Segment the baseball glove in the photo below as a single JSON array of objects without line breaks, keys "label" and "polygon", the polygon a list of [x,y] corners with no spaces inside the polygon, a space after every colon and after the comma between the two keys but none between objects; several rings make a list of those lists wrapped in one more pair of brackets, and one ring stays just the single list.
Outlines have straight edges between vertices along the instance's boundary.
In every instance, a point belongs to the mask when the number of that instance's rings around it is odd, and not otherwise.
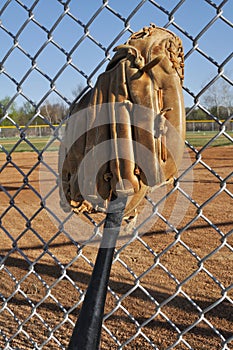
[{"label": "baseball glove", "polygon": [[95,86],[84,95],[80,101],[73,106],[66,127],[64,138],[60,148],[59,159],[60,190],[61,206],[65,210],[72,208],[77,213],[99,211],[104,210],[112,194],[119,196],[128,196],[128,202],[124,215],[130,214],[138,205],[148,191],[173,179],[176,174],[183,155],[185,131],[185,112],[182,91],[182,84],[184,76],[184,57],[181,40],[169,30],[151,25],[131,35],[129,39],[125,44],[117,46],[114,50],[116,52],[106,69],[98,78]]}]

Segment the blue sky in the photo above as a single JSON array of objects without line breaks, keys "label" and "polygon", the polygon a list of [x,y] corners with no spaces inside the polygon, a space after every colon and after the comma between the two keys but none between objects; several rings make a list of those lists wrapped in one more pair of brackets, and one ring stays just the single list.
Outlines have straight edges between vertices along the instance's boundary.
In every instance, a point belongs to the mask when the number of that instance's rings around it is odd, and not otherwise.
[{"label": "blue sky", "polygon": [[[125,29],[125,19],[127,19],[131,30],[136,31],[152,22],[159,26],[164,26],[170,23],[168,28],[179,35],[183,41],[184,49],[187,58],[185,64],[185,79],[184,86],[196,95],[204,85],[217,74],[218,68],[232,52],[232,27],[228,24],[233,21],[233,0],[224,1],[196,0],[155,0],[109,0],[106,7],[94,18],[93,16],[104,3],[100,0],[70,0],[69,5],[69,10],[61,19],[58,26],[54,25],[64,12],[63,0],[41,0],[37,3],[33,0],[12,0],[7,7],[3,7],[10,1],[0,0],[1,21],[0,34],[0,60],[3,61],[4,73],[0,74],[0,100],[7,95],[14,96],[17,92],[17,83],[21,82],[22,94],[35,103],[42,101],[50,87],[50,79],[54,80],[54,90],[48,97],[52,102],[60,99],[59,94],[72,101],[74,97],[72,91],[80,84],[84,86],[88,83],[84,76],[92,75],[91,83],[94,84],[97,76],[105,69],[107,61],[96,71],[100,62],[105,62],[105,51],[101,48],[101,44],[112,56],[112,48],[118,44],[126,41],[131,32],[125,32],[119,39],[118,35]],[[217,18],[209,28],[200,35],[206,25],[215,19],[217,14],[217,6],[224,2],[222,18]],[[229,77],[233,78],[233,57],[224,67],[225,73]],[[184,92],[186,106],[193,104],[193,100],[188,93]],[[83,41],[79,40],[85,36],[85,31],[82,25],[88,25],[89,32]],[[19,104],[26,101],[22,96],[18,96],[15,101]],[[32,8],[33,21],[29,19],[29,13],[27,9]],[[180,4],[172,17],[168,14]],[[67,53],[72,60],[71,64],[67,64]],[[195,40],[197,50],[193,50],[193,39]],[[18,34],[15,47],[13,36]],[[49,31],[51,40],[47,42]],[[114,46],[111,42],[116,39]],[[33,64],[37,69],[32,70]],[[80,43],[75,50],[76,43]],[[60,70],[60,75],[56,76]]]}]

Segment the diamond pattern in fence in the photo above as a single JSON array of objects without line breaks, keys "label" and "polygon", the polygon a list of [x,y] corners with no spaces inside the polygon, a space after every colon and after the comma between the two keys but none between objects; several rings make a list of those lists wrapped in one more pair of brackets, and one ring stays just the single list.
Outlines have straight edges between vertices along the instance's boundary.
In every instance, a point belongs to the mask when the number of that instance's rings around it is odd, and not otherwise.
[{"label": "diamond pattern in fence", "polygon": [[[230,45],[226,45],[232,33],[232,4],[230,0],[220,1],[201,0],[195,3],[188,0],[159,1],[149,0],[123,2],[108,0],[92,3],[81,1],[4,0],[0,6],[0,39],[1,43],[0,58],[0,167],[1,171],[0,196],[0,349],[66,349],[80,309],[95,261],[97,246],[101,238],[104,215],[84,216],[80,222],[70,213],[61,217],[58,212],[57,191],[56,151],[61,139],[63,124],[68,108],[94,84],[97,77],[105,68],[116,45],[125,41],[132,32],[152,22],[176,32],[183,41],[185,53],[185,79],[183,91],[187,106],[187,121],[197,112],[216,123],[215,132],[195,133],[200,146],[194,146],[191,136],[187,134],[186,149],[179,175],[174,185],[156,192],[145,198],[141,208],[142,214],[128,236],[122,236],[116,248],[107,297],[100,349],[233,349],[233,243],[232,214],[233,185],[232,152],[233,135],[230,127],[232,120],[232,53]],[[32,136],[30,128],[41,124],[45,126],[42,134]],[[52,109],[56,103],[59,108],[59,116],[55,121]],[[209,70],[209,76],[204,82],[202,74]],[[217,108],[210,108],[214,98]],[[214,146],[221,141],[221,147]]]}]

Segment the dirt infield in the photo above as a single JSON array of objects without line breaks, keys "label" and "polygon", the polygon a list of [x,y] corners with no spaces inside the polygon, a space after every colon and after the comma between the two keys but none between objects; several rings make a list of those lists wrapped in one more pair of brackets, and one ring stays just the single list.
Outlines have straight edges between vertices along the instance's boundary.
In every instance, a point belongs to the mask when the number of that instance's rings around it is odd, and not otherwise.
[{"label": "dirt infield", "polygon": [[[181,333],[183,340],[171,348],[179,350],[192,349],[203,350],[233,349],[233,213],[232,209],[233,179],[233,147],[215,147],[204,150],[200,162],[196,164],[193,170],[192,187],[192,202],[183,196],[183,203],[187,208],[185,215],[178,225],[181,234],[176,236],[174,232],[169,232],[163,220],[159,219],[143,235],[120,251],[112,268],[110,287],[115,294],[108,292],[105,313],[110,312],[115,306],[116,310],[106,320],[104,324],[111,333],[122,344],[135,334],[138,335],[122,348],[127,349],[154,349],[153,344],[160,350],[165,350],[177,341]],[[2,218],[0,229],[0,257],[8,256],[0,273],[0,349],[4,349],[7,339],[16,334],[10,345],[12,349],[36,349],[48,338],[42,349],[60,349],[56,339],[62,344],[64,349],[68,344],[73,327],[67,318],[67,313],[70,309],[70,319],[76,321],[80,306],[71,310],[79,301],[82,292],[87,287],[92,269],[89,263],[94,263],[97,247],[84,246],[77,256],[77,247],[64,233],[60,233],[48,215],[39,198],[39,162],[36,154],[26,152],[15,153],[1,172],[1,184],[7,192],[0,191],[0,214]],[[102,331],[101,349],[115,349],[119,347],[105,329]],[[163,209],[163,216],[168,215],[177,192],[166,203]],[[6,161],[6,157],[0,152],[0,168]],[[28,335],[33,339],[37,347],[28,340]],[[185,176],[180,183],[184,183],[189,181]],[[229,338],[228,347],[224,347],[224,342]],[[191,162],[195,162],[193,156],[190,152]],[[160,304],[160,309],[155,308]]]}]

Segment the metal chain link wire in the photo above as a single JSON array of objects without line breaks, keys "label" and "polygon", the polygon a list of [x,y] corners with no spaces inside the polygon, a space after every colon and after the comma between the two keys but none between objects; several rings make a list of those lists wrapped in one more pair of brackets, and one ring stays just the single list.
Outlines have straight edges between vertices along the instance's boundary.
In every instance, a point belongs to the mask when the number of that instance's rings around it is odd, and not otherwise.
[{"label": "metal chain link wire", "polygon": [[[185,142],[192,161],[182,171],[173,188],[156,201],[150,196],[146,198],[150,211],[140,226],[136,225],[130,238],[116,249],[104,320],[101,349],[233,349],[233,303],[232,258],[233,254],[232,227],[232,213],[229,211],[229,222],[218,224],[211,215],[211,206],[216,206],[218,211],[224,212],[224,202],[233,200],[232,175],[232,165],[223,173],[205,158],[205,152],[222,136],[232,145],[233,139],[227,127],[233,115],[222,121],[217,115],[210,113],[202,98],[219,79],[223,79],[231,89],[232,82],[226,68],[232,59],[232,51],[220,61],[213,57],[199,45],[216,23],[223,23],[228,30],[233,29],[228,14],[224,10],[231,0],[219,1],[202,0],[202,5],[206,12],[205,24],[199,27],[197,35],[193,36],[180,20],[179,11],[190,4],[189,0],[173,1],[167,9],[163,1],[146,0],[133,1],[126,16],[125,5],[109,0],[97,1],[89,7],[89,18],[83,19],[75,9],[77,2],[56,0],[52,1],[51,24],[47,26],[37,12],[42,1],[7,0],[1,3],[0,13],[2,18],[0,32],[10,44],[1,54],[1,90],[4,82],[10,83],[12,90],[10,98],[1,108],[0,126],[6,121],[17,131],[17,136],[9,150],[2,141],[0,145],[1,162],[0,167],[2,175],[10,173],[17,185],[9,186],[1,181],[0,188],[1,204],[0,221],[1,242],[0,263],[0,349],[66,349],[83,298],[94,263],[95,248],[78,242],[69,232],[68,224],[73,214],[68,214],[62,222],[46,203],[56,186],[43,196],[36,184],[39,166],[43,167],[56,178],[57,174],[43,156],[55,142],[59,143],[62,124],[55,126],[40,110],[49,97],[56,96],[70,108],[72,97],[61,87],[67,70],[71,70],[75,80],[83,83],[84,87],[77,98],[90,88],[111,57],[113,48],[135,30],[133,23],[136,17],[141,17],[145,26],[144,10],[148,7],[164,20],[161,25],[177,33],[184,40],[186,65],[196,54],[200,65],[202,61],[211,66],[215,73],[204,86],[195,91],[187,80],[183,92],[193,101],[189,113],[198,108],[217,124],[220,129],[201,147],[197,148],[190,142]],[[203,194],[203,201],[197,198],[195,191],[187,191],[184,184],[195,170],[201,168],[215,187],[214,193],[206,184],[207,196]],[[190,207],[181,223],[174,224],[160,208],[167,200],[179,195],[183,206]],[[42,122],[50,127],[52,136],[42,151],[29,135],[30,126],[37,121]],[[11,108],[18,99],[34,107],[35,112],[25,126],[19,125],[10,112]],[[51,71],[39,63],[41,55],[49,48],[53,48],[62,59],[60,65],[50,66]],[[65,42],[59,39],[65,20],[71,21],[77,36],[69,49]],[[117,30],[108,42],[100,32],[98,24],[107,19],[117,22]],[[17,61],[16,51],[30,63],[30,67],[13,74],[8,68],[10,59]],[[15,5],[24,18],[13,31],[4,20]],[[27,45],[21,38],[29,28],[41,31],[41,41]],[[31,149],[31,163],[26,167],[15,153],[23,143]],[[32,73],[40,81],[47,82],[36,99],[31,95],[30,84]],[[86,219],[93,225],[93,234],[89,242],[100,239],[102,222],[86,215]],[[93,60],[91,67],[77,59],[88,45]],[[57,223],[48,231],[48,224],[51,220],[47,214]],[[29,204],[25,198],[29,191],[33,199]],[[148,222],[153,229],[146,232]],[[173,261],[178,255],[177,266]]]}]

